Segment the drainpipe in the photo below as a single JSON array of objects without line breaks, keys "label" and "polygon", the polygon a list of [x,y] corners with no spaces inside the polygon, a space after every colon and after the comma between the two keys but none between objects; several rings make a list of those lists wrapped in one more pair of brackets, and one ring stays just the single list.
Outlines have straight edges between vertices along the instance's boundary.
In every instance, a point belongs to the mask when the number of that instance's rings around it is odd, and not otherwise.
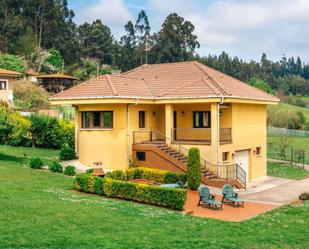
[{"label": "drainpipe", "polygon": [[221,171],[219,166],[221,161],[220,146],[220,105],[224,103],[224,97],[221,97],[221,101],[217,104],[217,157],[218,169],[218,173],[219,177],[221,173],[220,171]]},{"label": "drainpipe", "polygon": [[127,118],[126,117],[127,121],[127,153],[128,167],[130,164],[130,151],[131,153],[130,146],[130,117],[129,113],[130,109],[129,106],[130,108],[130,104],[127,104],[126,110]]}]

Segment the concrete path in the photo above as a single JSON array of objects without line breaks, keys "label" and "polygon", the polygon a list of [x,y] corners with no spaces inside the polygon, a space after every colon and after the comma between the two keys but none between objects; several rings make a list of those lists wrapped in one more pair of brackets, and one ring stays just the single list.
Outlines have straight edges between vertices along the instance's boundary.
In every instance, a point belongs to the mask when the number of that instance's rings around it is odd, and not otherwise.
[{"label": "concrete path", "polygon": [[246,200],[257,202],[265,203],[282,205],[290,203],[298,199],[299,195],[304,192],[309,192],[309,178],[302,180],[290,180],[290,182],[287,182],[283,184],[279,184],[278,186],[258,192],[254,193],[247,193],[241,194],[242,198]]},{"label": "concrete path", "polygon": [[[290,203],[298,199],[299,195],[304,192],[309,192],[309,178],[302,180],[294,180],[282,178],[277,177],[265,176],[249,182],[246,190],[239,190],[235,189],[235,192],[238,192],[239,196],[246,201],[271,204],[276,205],[282,205]],[[211,193],[217,195],[222,195],[222,189],[218,188],[210,187]]]},{"label": "concrete path", "polygon": [[[268,158],[267,161],[272,162],[280,163],[289,164],[290,166],[290,161],[281,160],[277,159]],[[309,165],[307,164],[304,165],[300,163],[294,163],[296,164],[292,164],[300,168],[304,168],[305,170],[309,171]]]}]

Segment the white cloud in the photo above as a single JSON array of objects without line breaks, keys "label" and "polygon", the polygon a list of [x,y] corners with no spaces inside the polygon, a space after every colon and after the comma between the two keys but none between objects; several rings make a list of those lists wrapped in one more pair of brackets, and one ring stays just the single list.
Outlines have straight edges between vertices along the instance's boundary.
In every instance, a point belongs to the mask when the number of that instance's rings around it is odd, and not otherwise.
[{"label": "white cloud", "polygon": [[132,16],[127,6],[125,5],[124,0],[100,0],[96,2],[81,10],[77,10],[77,19],[79,23],[95,21],[97,19],[101,19],[103,23],[111,28],[114,35],[118,38],[121,32],[123,32],[123,27],[132,17]]}]

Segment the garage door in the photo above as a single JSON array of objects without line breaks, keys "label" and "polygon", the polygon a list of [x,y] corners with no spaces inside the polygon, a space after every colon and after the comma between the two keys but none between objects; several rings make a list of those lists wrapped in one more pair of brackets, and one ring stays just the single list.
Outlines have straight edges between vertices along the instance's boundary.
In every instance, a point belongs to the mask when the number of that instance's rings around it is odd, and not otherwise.
[{"label": "garage door", "polygon": [[236,151],[235,154],[235,163],[239,165],[246,173],[246,182],[248,182],[249,176],[249,150],[244,150],[240,151]]}]

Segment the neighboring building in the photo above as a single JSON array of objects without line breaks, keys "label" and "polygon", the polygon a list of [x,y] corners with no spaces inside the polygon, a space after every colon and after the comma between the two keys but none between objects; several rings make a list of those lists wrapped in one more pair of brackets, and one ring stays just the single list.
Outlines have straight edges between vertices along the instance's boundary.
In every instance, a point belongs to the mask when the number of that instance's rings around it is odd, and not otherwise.
[{"label": "neighboring building", "polygon": [[36,76],[36,77],[39,83],[50,93],[56,94],[70,88],[75,85],[78,80],[80,79],[70,76],[60,73],[57,74],[42,75]]},{"label": "neighboring building", "polygon": [[21,74],[17,72],[0,68],[0,101],[2,101],[6,102],[11,106],[13,106],[13,92],[11,84],[11,82],[14,78],[18,78]]},{"label": "neighboring building", "polygon": [[91,166],[101,163],[106,169],[125,169],[133,162],[139,165],[176,171],[186,171],[187,151],[190,147],[196,147],[200,149],[202,159],[203,179],[205,183],[221,183],[234,178],[243,183],[266,175],[267,166],[266,161],[266,105],[278,104],[279,99],[225,74],[197,62],[175,63],[144,65],[119,75],[104,75],[74,87],[56,95],[51,98],[52,104],[59,105],[73,105],[76,109],[76,149],[80,161],[86,165]]},{"label": "neighboring building", "polygon": [[27,79],[34,83],[37,83],[38,79],[37,78],[40,74],[32,69],[28,69],[27,71],[26,69],[25,76],[26,74],[26,79]]}]

